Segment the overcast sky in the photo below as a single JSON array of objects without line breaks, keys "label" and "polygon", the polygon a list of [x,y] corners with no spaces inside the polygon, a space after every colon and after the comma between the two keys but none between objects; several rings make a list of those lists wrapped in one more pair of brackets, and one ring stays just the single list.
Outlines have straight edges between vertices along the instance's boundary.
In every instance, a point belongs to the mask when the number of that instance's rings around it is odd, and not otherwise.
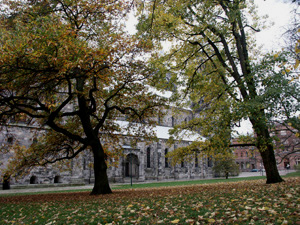
[{"label": "overcast sky", "polygon": [[284,43],[282,36],[286,29],[287,25],[292,18],[293,14],[290,13],[293,8],[292,3],[284,3],[287,2],[291,2],[291,0],[255,0],[255,2],[258,6],[258,11],[259,15],[263,15],[267,14],[269,17],[267,22],[273,22],[274,24],[273,26],[258,33],[257,34],[257,40],[258,44],[262,45],[264,50],[277,50],[281,49],[281,48]]}]

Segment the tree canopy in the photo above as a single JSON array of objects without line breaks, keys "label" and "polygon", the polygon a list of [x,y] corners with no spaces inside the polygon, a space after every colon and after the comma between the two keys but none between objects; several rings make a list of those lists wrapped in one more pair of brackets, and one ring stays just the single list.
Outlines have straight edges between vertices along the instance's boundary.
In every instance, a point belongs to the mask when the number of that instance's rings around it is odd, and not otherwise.
[{"label": "tree canopy", "polygon": [[[128,1],[103,0],[99,1],[85,0],[71,1],[67,0],[1,1],[0,28],[0,118],[1,126],[8,126],[12,120],[16,121],[26,118],[28,124],[45,128],[45,133],[27,150],[22,147],[15,148],[16,156],[10,164],[11,174],[32,166],[55,162],[60,160],[73,158],[83,151],[91,150],[94,156],[95,185],[92,194],[105,194],[111,192],[108,182],[106,173],[107,165],[106,161],[107,157],[118,157],[118,135],[121,131],[116,119],[125,115],[130,126],[126,133],[130,135],[133,130],[136,136],[140,130],[144,135],[151,134],[148,128],[154,124],[151,118],[163,104],[163,100],[149,90],[148,81],[152,79],[153,72],[145,66],[142,55],[150,49],[151,45],[143,40],[127,34],[124,30],[124,19],[133,5]],[[145,117],[149,119],[144,123]],[[136,126],[137,122],[143,122]]]},{"label": "tree canopy", "polygon": [[213,170],[215,174],[215,176],[222,176],[228,179],[229,175],[233,176],[237,176],[239,173],[239,167],[237,163],[235,161],[235,157],[232,155],[225,156],[223,155],[217,155],[217,157],[215,157],[214,162]]},{"label": "tree canopy", "polygon": [[[158,68],[157,80],[168,75],[178,88],[173,98],[185,103],[188,98],[188,105],[194,109],[194,119],[176,128],[198,130],[207,140],[193,143],[190,147],[175,150],[181,156],[186,156],[192,155],[197,147],[202,151],[206,150],[210,154],[228,151],[233,128],[241,119],[249,119],[255,132],[256,140],[254,144],[260,151],[267,174],[267,183],[274,183],[282,181],[277,169],[272,140],[269,131],[272,127],[271,119],[280,117],[286,118],[295,114],[299,108],[299,84],[296,80],[298,75],[291,73],[292,67],[288,62],[285,53],[271,53],[263,56],[255,46],[255,41],[252,34],[259,31],[262,27],[261,21],[257,16],[253,1],[237,0],[232,1],[222,0],[213,1],[205,0],[185,1],[181,0],[173,1],[140,1],[140,18],[138,28],[141,36],[152,40],[157,46],[162,41],[169,41],[173,44],[170,50],[162,54],[160,50],[156,52],[150,62],[153,67]],[[166,88],[166,84],[161,81],[159,88]],[[178,133],[175,128],[174,134]]]}]

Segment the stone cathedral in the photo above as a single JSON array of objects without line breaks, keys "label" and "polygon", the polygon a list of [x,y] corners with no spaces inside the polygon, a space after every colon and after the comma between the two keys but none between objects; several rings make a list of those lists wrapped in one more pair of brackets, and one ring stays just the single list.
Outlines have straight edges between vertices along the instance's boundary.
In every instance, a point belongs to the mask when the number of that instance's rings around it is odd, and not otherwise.
[{"label": "stone cathedral", "polygon": [[[168,131],[175,125],[185,121],[189,121],[193,116],[191,111],[187,110],[182,110],[181,114],[175,117],[170,110],[163,118],[157,118],[159,124],[156,128],[156,133],[158,140],[150,143],[145,141],[141,138],[137,143],[135,147],[130,146],[131,137],[124,135],[122,137],[123,142],[122,146],[123,150],[123,155],[117,163],[119,165],[109,167],[107,172],[110,182],[127,183],[132,179],[133,182],[142,182],[150,180],[196,179],[212,177],[212,163],[210,159],[198,157],[192,162],[182,162],[174,166],[170,162],[166,155],[178,147],[189,145],[193,140],[193,137],[181,138],[183,139],[170,146],[167,142],[169,135]],[[92,155],[89,151],[85,151],[78,157],[73,159],[70,163],[69,169],[63,171],[50,164],[45,167],[36,167],[26,176],[17,180],[12,179],[10,184],[49,184],[53,183],[78,184],[88,184],[94,182],[93,168],[90,166],[93,160]],[[3,130],[0,135],[0,143],[1,147],[17,142],[25,146],[29,146],[33,141],[33,132],[44,132],[35,127],[20,123],[12,123],[10,127]],[[13,154],[9,152],[4,154],[0,154],[0,174],[1,178],[4,176],[1,171],[6,166],[8,158]]]}]

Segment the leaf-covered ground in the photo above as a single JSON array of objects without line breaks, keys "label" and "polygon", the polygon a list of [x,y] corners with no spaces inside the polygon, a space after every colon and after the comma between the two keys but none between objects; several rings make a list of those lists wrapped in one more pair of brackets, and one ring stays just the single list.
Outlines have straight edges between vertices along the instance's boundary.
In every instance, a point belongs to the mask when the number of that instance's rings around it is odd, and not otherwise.
[{"label": "leaf-covered ground", "polygon": [[267,185],[264,180],[246,181],[231,183],[223,183],[200,185],[173,187],[126,190],[115,190],[113,194],[102,196],[90,196],[87,192],[31,195],[0,197],[0,224],[115,224],[300,224],[300,186],[300,177],[286,178],[286,182],[278,184]]}]

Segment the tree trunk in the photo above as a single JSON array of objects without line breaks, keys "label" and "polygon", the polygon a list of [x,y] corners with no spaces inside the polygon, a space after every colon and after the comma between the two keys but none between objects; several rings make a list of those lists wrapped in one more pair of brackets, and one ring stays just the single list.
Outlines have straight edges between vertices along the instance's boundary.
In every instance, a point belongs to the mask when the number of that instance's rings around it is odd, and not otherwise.
[{"label": "tree trunk", "polygon": [[94,174],[95,180],[93,189],[91,195],[109,194],[112,193],[109,185],[107,173],[107,166],[105,160],[105,154],[98,136],[98,130],[94,131],[90,117],[88,105],[88,101],[82,93],[84,89],[85,81],[85,77],[78,77],[76,80],[76,87],[78,94],[79,116],[85,133],[88,138],[90,147],[91,146],[94,158]]},{"label": "tree trunk", "polygon": [[274,183],[278,183],[284,181],[279,174],[276,161],[274,152],[272,144],[265,147],[267,148],[260,151],[260,152],[263,162],[266,174],[267,181],[265,182],[268,184]]},{"label": "tree trunk", "polygon": [[93,189],[91,193],[89,194],[93,195],[108,194],[112,193],[111,188],[110,189],[107,173],[107,165],[105,161],[105,155],[102,147],[100,142],[100,140],[98,145],[92,146],[92,149],[94,157],[94,174],[95,180]]},{"label": "tree trunk", "polygon": [[[276,183],[278,183],[284,181],[281,177],[278,171],[277,165],[275,157],[274,150],[267,125],[261,120],[257,120],[253,119],[250,118],[250,122],[251,121],[257,136],[257,141],[256,146],[258,149],[262,158],[263,164],[266,172],[267,184]],[[264,113],[261,113],[259,118],[265,118],[263,114]]]},{"label": "tree trunk", "polygon": [[3,190],[9,190],[10,188],[10,175],[9,175],[6,173],[3,177]]}]

